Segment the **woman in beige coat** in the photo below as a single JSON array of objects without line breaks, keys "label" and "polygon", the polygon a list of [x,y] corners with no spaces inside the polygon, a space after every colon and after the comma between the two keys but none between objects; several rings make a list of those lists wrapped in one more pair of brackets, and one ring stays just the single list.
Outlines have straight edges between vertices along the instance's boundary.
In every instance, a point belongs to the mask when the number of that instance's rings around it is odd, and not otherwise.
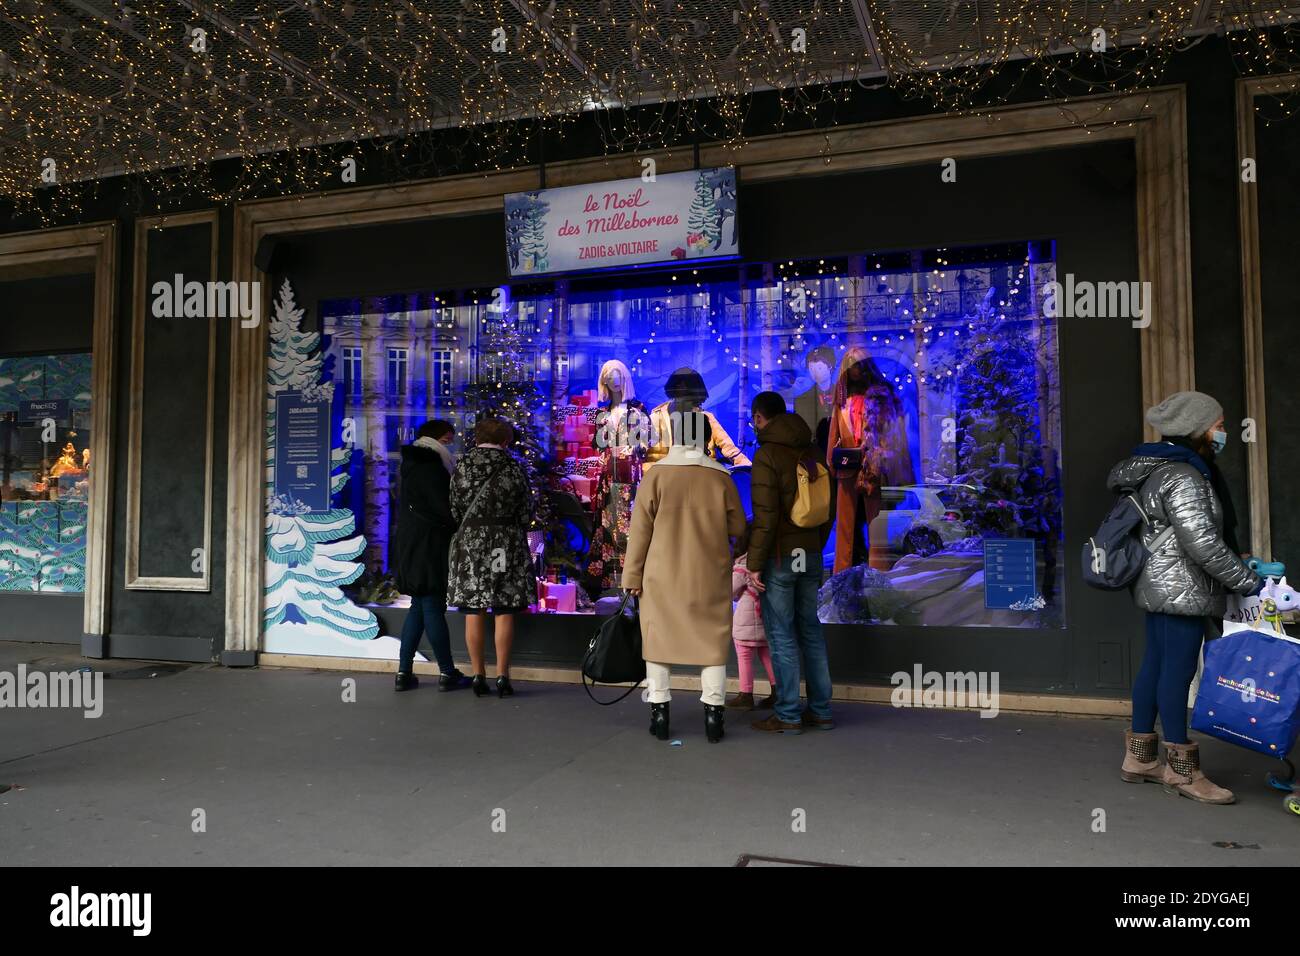
[{"label": "woman in beige coat", "polygon": [[651,705],[650,732],[663,741],[669,737],[669,681],[671,664],[702,666],[701,679],[707,739],[716,743],[723,735],[726,664],[731,643],[731,538],[743,536],[746,522],[739,496],[728,470],[706,454],[711,432],[706,414],[690,410],[680,417],[670,450],[644,478],[637,492],[621,583],[628,591],[641,598],[640,616],[648,689],[644,697]]}]

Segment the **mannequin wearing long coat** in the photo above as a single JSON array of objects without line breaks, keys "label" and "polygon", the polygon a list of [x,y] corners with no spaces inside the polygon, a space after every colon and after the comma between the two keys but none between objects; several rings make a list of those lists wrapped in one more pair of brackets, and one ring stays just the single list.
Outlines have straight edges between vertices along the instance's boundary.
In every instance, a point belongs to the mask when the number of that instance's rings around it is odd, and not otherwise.
[{"label": "mannequin wearing long coat", "polygon": [[[848,369],[856,362],[870,362],[864,349],[851,349],[844,357],[831,418],[827,448],[827,461],[837,479],[834,574],[861,563],[861,552],[865,550],[870,566],[879,570],[889,569],[888,555],[881,548],[864,546],[863,531],[869,533],[871,524],[882,508],[882,487],[910,485],[916,481],[908,445],[905,420],[897,397],[883,379],[869,384],[858,394],[854,395],[847,381]],[[861,470],[853,473],[836,472],[833,463],[836,448],[857,448],[863,451]]]}]

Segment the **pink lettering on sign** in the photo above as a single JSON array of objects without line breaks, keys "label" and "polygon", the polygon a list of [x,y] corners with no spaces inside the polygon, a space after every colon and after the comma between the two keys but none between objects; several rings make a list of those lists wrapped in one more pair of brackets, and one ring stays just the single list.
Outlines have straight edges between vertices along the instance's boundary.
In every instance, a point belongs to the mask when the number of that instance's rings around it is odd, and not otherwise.
[{"label": "pink lettering on sign", "polygon": [[578,235],[581,231],[578,226],[570,224],[566,216],[564,223],[558,228],[558,236],[571,236]]},{"label": "pink lettering on sign", "polygon": [[617,192],[606,193],[604,197],[604,206],[606,210],[613,209],[640,208],[649,204],[649,200],[642,195],[644,187],[639,187],[630,194],[621,195]]},{"label": "pink lettering on sign", "polygon": [[583,212],[591,212],[599,210],[599,206],[595,199],[594,194],[588,194],[584,201]]}]

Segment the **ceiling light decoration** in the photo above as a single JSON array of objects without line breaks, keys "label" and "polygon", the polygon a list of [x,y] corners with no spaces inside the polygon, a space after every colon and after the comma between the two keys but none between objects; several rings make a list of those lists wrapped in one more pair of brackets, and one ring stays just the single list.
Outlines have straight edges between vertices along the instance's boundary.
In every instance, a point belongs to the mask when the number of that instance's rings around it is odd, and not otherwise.
[{"label": "ceiling light decoration", "polygon": [[716,141],[734,147],[755,133],[834,126],[859,87],[888,87],[944,111],[980,111],[1026,95],[1069,100],[1089,93],[1139,90],[1161,83],[1169,57],[1210,32],[1227,32],[1241,73],[1270,73],[1294,69],[1294,4],[1230,0],[730,0],[125,0],[0,0],[0,199],[43,222],[75,218],[104,178],[131,173],[128,201],[138,211],[165,211],[194,196],[221,203],[259,195],[304,193],[339,184],[342,159],[354,159],[363,182],[395,181],[538,162],[541,129],[556,144],[580,122],[591,148],[614,154]]}]

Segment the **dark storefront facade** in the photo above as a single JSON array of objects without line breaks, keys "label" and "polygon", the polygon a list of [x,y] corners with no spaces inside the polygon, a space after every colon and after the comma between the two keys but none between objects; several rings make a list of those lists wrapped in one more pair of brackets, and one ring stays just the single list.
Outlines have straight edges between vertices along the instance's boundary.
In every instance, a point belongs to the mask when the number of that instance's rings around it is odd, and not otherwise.
[{"label": "dark storefront facade", "polygon": [[[1265,127],[1243,108],[1255,93],[1210,41],[1189,56],[1186,83],[1093,102],[1114,124],[1082,126],[1047,102],[1002,108],[997,117],[911,117],[896,103],[858,125],[654,156],[660,176],[679,176],[713,209],[712,169],[735,169],[734,214],[715,219],[740,252],[719,260],[710,231],[687,227],[677,261],[648,268],[552,271],[532,236],[512,245],[508,196],[545,194],[537,166],[113,222],[58,274],[34,262],[28,233],[0,234],[0,279],[6,300],[0,373],[13,477],[6,471],[6,557],[2,613],[5,639],[81,641],[88,655],[391,669],[405,601],[387,585],[399,448],[428,417],[453,421],[460,451],[476,416],[505,408],[533,434],[552,497],[537,605],[519,628],[516,674],[572,679],[602,606],[574,585],[593,574],[591,542],[627,514],[645,459],[624,474],[597,435],[612,408],[601,375],[614,368],[648,415],[663,403],[666,375],[683,365],[700,371],[743,499],[754,442],[748,402],[759,390],[777,390],[816,427],[839,374],[863,352],[891,396],[892,453],[908,462],[890,475],[845,572],[830,542],[821,610],[840,693],[872,698],[898,670],[998,671],[1003,693],[1028,708],[1120,714],[1142,650],[1140,616],[1124,596],[1094,592],[1080,582],[1079,548],[1109,505],[1105,472],[1143,437],[1142,410],[1168,392],[1193,386],[1218,396],[1233,421],[1261,423],[1255,444],[1234,443],[1224,465],[1255,552],[1286,559],[1285,442],[1270,442],[1294,402],[1282,369],[1288,297],[1282,232],[1297,198],[1287,178],[1295,124]],[[159,317],[154,289],[176,277],[258,284],[257,316]],[[643,158],[566,158],[545,167],[547,188],[638,178]],[[1099,315],[1072,291],[1101,283],[1131,290],[1145,314]],[[284,424],[295,409],[320,424],[291,452]],[[1238,181],[1240,149],[1259,159],[1258,198]],[[54,437],[38,442],[42,418],[17,402],[53,402]],[[616,563],[594,570],[616,588]]]}]

